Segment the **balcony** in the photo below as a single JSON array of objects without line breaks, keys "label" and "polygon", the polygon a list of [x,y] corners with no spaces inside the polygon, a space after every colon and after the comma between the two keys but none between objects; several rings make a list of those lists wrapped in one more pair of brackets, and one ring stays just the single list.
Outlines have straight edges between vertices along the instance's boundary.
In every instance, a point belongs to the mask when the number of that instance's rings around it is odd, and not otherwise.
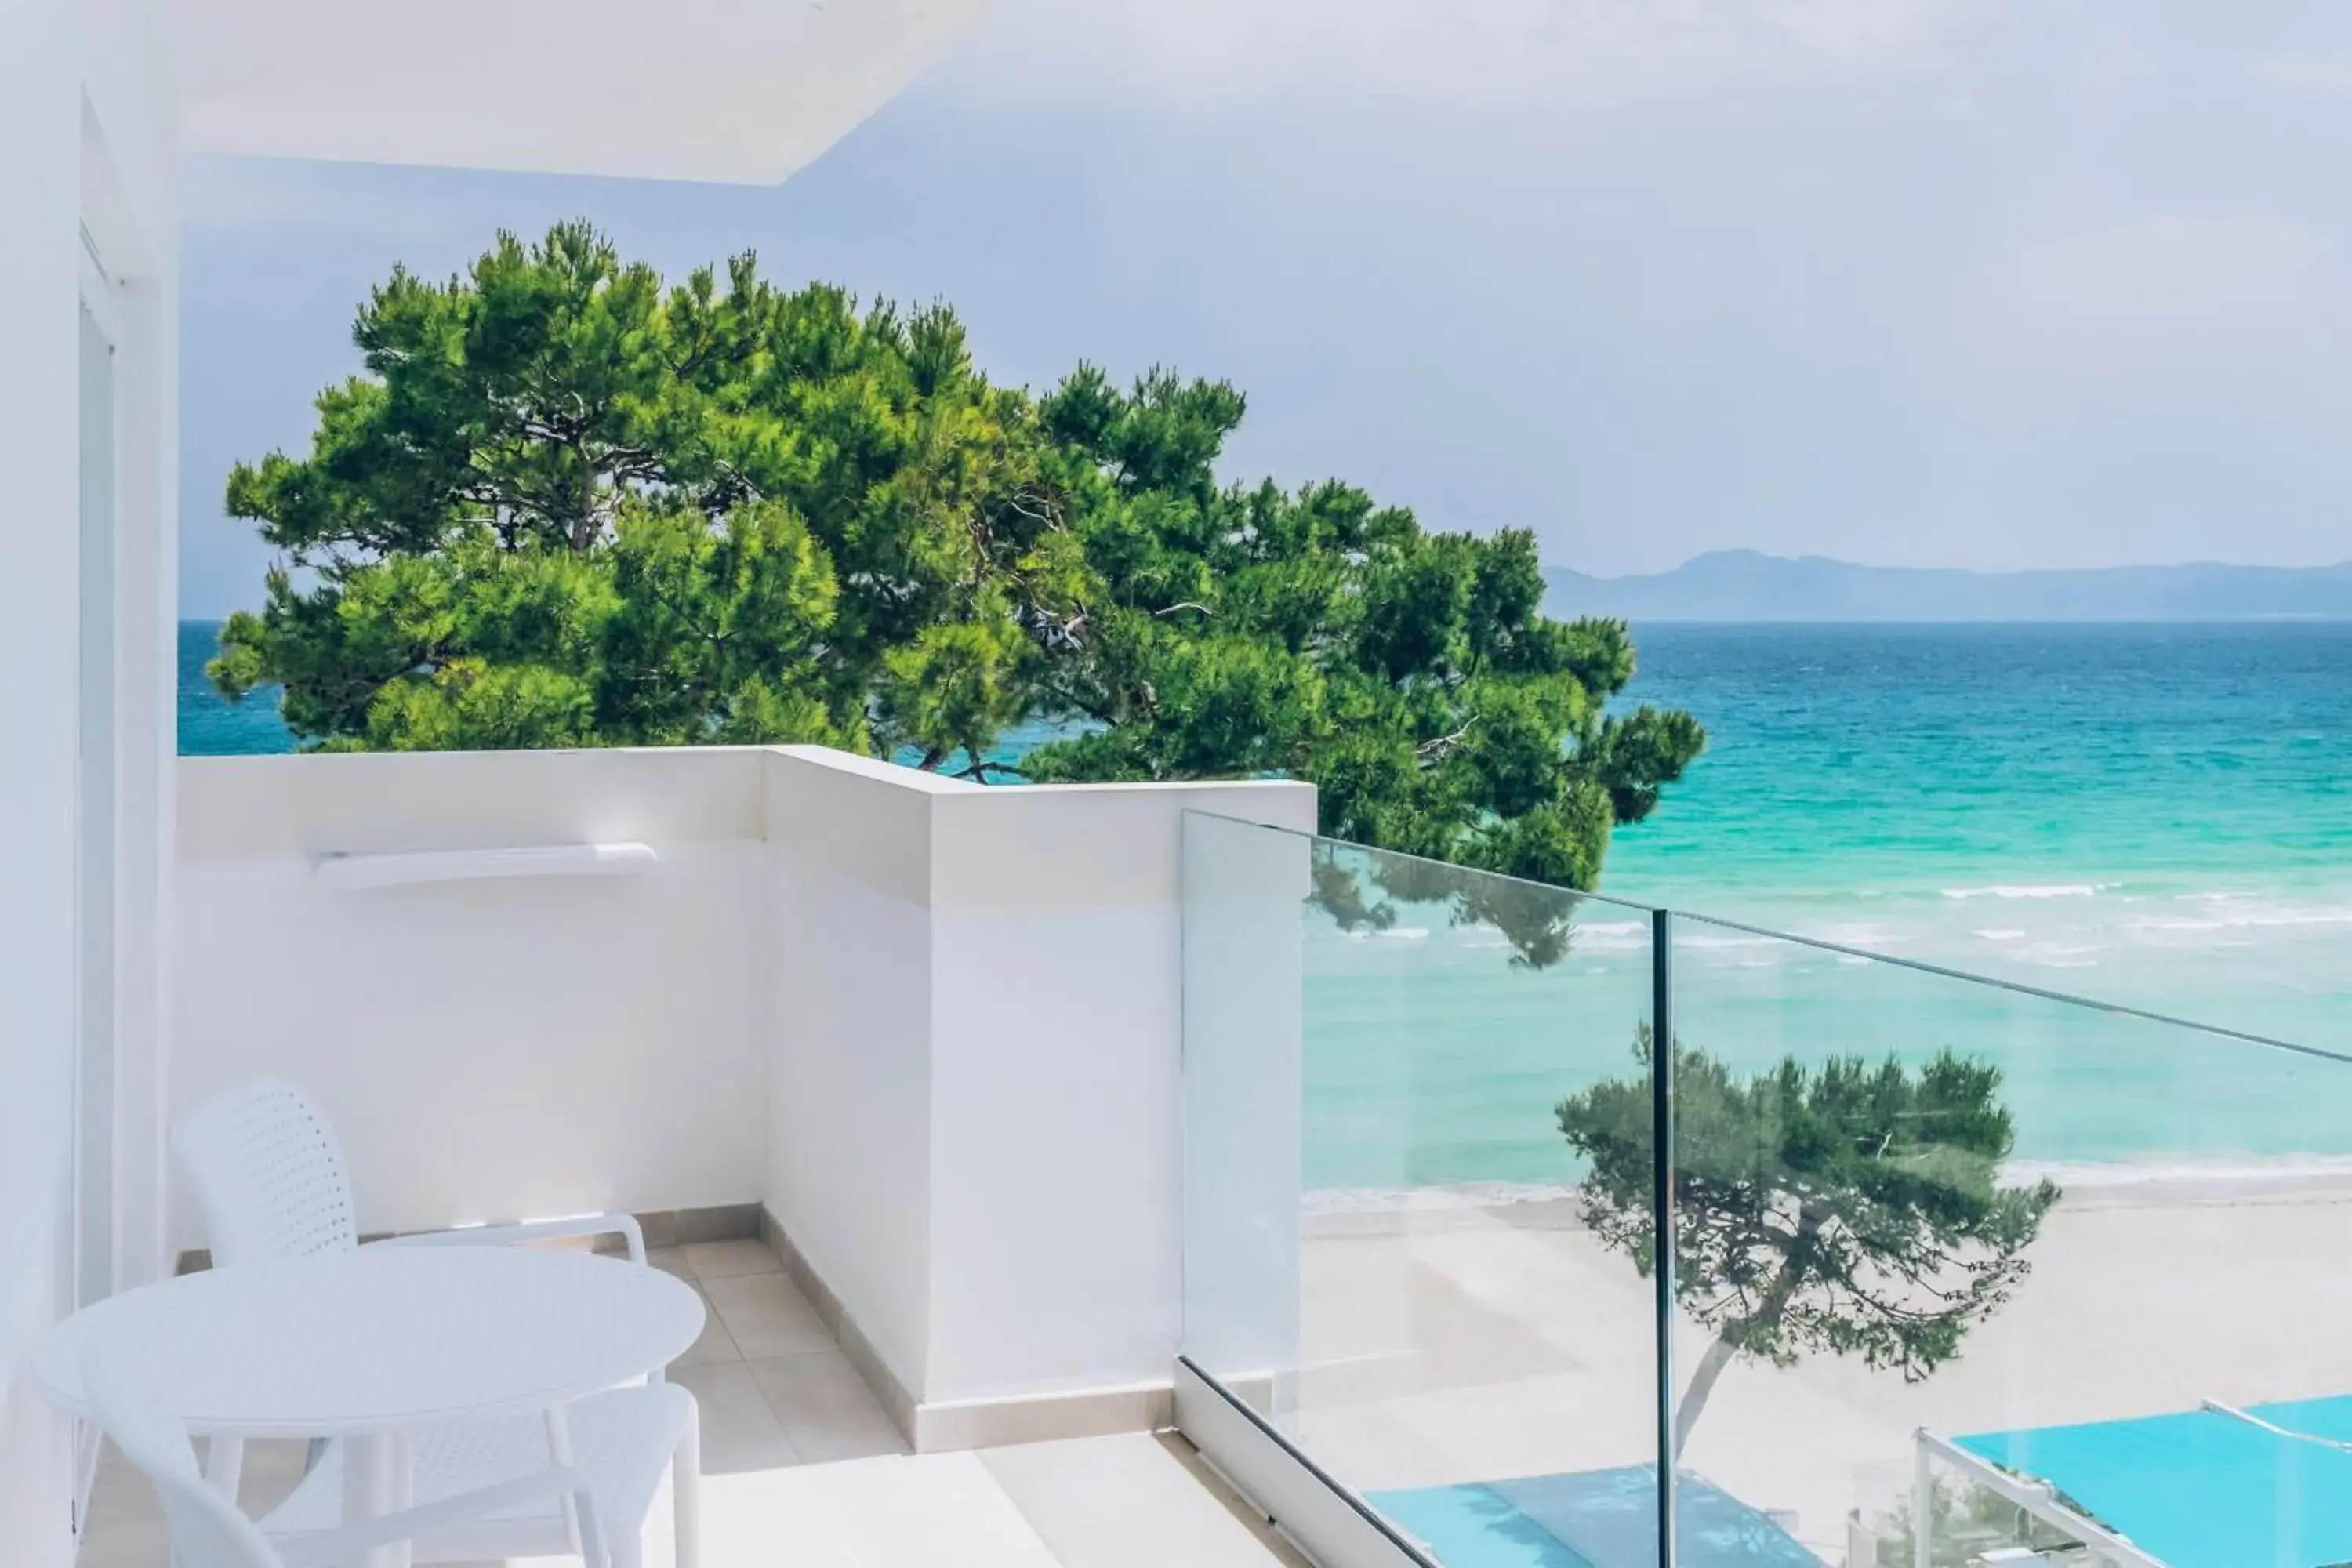
[{"label": "balcony", "polygon": [[[1181,815],[1192,806],[1311,826],[1312,790],[1286,783],[993,791],[814,748],[193,759],[180,763],[176,896],[181,956],[167,1100],[174,1111],[257,1073],[293,1079],[320,1099],[344,1140],[365,1231],[400,1233],[496,1218],[623,1209],[643,1215],[656,1263],[694,1281],[712,1309],[711,1327],[674,1372],[702,1400],[712,1561],[895,1562],[1281,1562],[1263,1521],[1249,1522],[1167,1428],[1179,1305]],[[95,1495],[85,1563],[160,1561],[143,1484],[110,1468]],[[292,1483],[301,1454],[279,1450],[250,1465],[248,1499]],[[185,1268],[204,1239],[185,1211],[161,1219]]]},{"label": "balcony", "polygon": [[[2231,1542],[2324,1542],[2338,1522],[2317,1496],[2352,1387],[2341,1258],[2352,1234],[2352,1134],[2333,1054],[1315,838],[1312,791],[1288,783],[988,790],[813,748],[194,759],[181,763],[171,1108],[259,1072],[304,1082],[342,1130],[367,1229],[394,1232],[618,1207],[644,1215],[656,1263],[697,1285],[712,1322],[673,1373],[702,1400],[711,1562],[1068,1563],[1321,1563],[1446,1568],[2009,1561],[2200,1563],[2172,1493],[2221,1512]],[[137,1481],[102,1472],[83,1562],[159,1561]],[[291,1483],[302,1456],[279,1448],[248,1468],[249,1500]],[[175,1252],[202,1245],[187,1215],[164,1213]],[[1678,1244],[1663,1271],[1647,1245],[1662,1218]]]}]

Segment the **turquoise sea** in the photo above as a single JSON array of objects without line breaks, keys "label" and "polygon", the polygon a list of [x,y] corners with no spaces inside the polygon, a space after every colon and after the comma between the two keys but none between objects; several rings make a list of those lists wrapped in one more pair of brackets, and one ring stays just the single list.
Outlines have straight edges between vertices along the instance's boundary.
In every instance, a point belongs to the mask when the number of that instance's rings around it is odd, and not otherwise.
[{"label": "turquoise sea", "polygon": [[2352,1051],[2352,625],[2287,624],[2265,626],[1654,628],[1645,637],[1643,697],[1699,712],[1714,742],[1669,806],[1617,837],[1605,891],[2295,1038]]},{"label": "turquoise sea", "polygon": [[205,678],[204,667],[216,651],[221,621],[184,620],[178,624],[177,712],[178,749],[182,755],[234,755],[283,753],[297,749],[292,736],[278,716],[276,688],[260,690],[234,705],[222,699]]},{"label": "turquoise sea", "polygon": [[[1631,696],[1694,710],[1710,729],[1712,748],[1652,820],[1619,832],[1602,890],[1899,957],[2303,1042],[2352,1058],[2352,625],[2296,623],[2252,626],[1637,626],[1643,668]],[[1853,1052],[1919,1059],[1947,1046],[2001,1065],[2021,1164],[2058,1169],[2069,1185],[2352,1163],[2352,1064],[2132,1020],[1678,917],[1673,949],[1676,1032],[1683,1041],[1751,1066]],[[1309,933],[1308,1185],[1378,1203],[1437,1183],[1539,1193],[1573,1179],[1549,1108],[1575,1088],[1633,1070],[1629,1037],[1648,1009],[1650,931],[1640,913],[1596,905],[1583,912],[1570,959],[1542,973],[1514,968],[1495,932],[1452,925],[1444,908],[1406,909],[1383,934]]]},{"label": "turquoise sea", "polygon": [[[1637,626],[1643,668],[1629,698],[1690,709],[1709,727],[1712,748],[1652,820],[1619,832],[1603,892],[2281,1037],[2352,1057],[2352,624]],[[2143,1024],[1685,920],[1675,943],[1677,1024],[1683,1040],[1749,1062],[1850,1051],[1920,1057],[1948,1044],[2001,1062],[2024,1162],[2069,1168],[2076,1184],[2235,1164],[2352,1161],[2352,1064]],[[1438,1184],[1549,1187],[1569,1177],[1549,1107],[1576,1086],[1631,1069],[1631,1031],[1648,1007],[1649,931],[1639,912],[1596,905],[1584,912],[1570,959],[1540,973],[1516,967],[1495,932],[1454,925],[1444,908],[1409,908],[1380,936],[1349,936],[1308,919],[1308,1184],[1372,1194]],[[200,679],[214,627],[183,626],[182,748],[185,753],[287,751],[291,742],[264,698],[230,709]]]}]

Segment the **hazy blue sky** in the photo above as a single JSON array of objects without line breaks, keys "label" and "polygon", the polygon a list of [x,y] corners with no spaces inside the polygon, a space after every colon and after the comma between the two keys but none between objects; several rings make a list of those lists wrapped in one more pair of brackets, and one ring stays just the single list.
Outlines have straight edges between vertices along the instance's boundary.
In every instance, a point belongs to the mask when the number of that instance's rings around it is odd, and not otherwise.
[{"label": "hazy blue sky", "polygon": [[1234,379],[1251,397],[1233,473],[1356,479],[1444,528],[1534,527],[1550,561],[1603,574],[1664,568],[1702,550],[1738,545],[1892,563],[2004,567],[2212,558],[2296,564],[2352,558],[2352,5],[2164,0],[1009,0],[973,38],[816,164],[780,188],[717,188],[306,164],[205,163],[189,169],[185,261],[184,605],[196,616],[254,601],[266,554],[218,510],[228,463],[307,438],[310,396],[352,368],[352,307],[396,258],[433,275],[458,268],[500,225],[528,232],[583,214],[667,272],[755,247],[772,276],[957,304],[992,374],[1041,385],[1087,357],[1128,375],[1157,362]]}]

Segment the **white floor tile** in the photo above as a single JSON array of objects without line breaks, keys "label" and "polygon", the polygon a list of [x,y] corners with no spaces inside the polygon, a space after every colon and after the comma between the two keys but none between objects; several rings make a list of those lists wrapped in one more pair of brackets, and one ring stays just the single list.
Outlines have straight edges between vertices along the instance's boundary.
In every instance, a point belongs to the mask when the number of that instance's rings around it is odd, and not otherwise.
[{"label": "white floor tile", "polygon": [[758,1361],[837,1348],[828,1329],[790,1279],[779,1273],[707,1278],[702,1286],[707,1298],[717,1310],[733,1342],[746,1360]]},{"label": "white floor tile", "polygon": [[839,1351],[831,1350],[751,1363],[751,1371],[803,1461],[818,1463],[908,1452],[902,1435],[859,1375]]},{"label": "white floor tile", "polygon": [[739,1238],[715,1242],[688,1243],[680,1249],[687,1262],[698,1277],[708,1279],[743,1275],[782,1272],[781,1259],[761,1241],[751,1238]]},{"label": "white floor tile", "polygon": [[1030,1523],[974,1455],[962,1453],[866,1459],[808,1467],[800,1471],[827,1507],[863,1568],[1058,1568],[1054,1556]]},{"label": "white floor tile", "polygon": [[871,1568],[854,1551],[830,1509],[808,1483],[803,1470],[774,1470],[738,1475],[706,1477],[702,1485],[704,1568]]},{"label": "white floor tile", "polygon": [[1134,1434],[1036,1444],[983,1451],[979,1457],[1065,1568],[1303,1568],[1302,1560],[1265,1523],[1230,1498],[1180,1437]]},{"label": "white floor tile", "polygon": [[796,1466],[800,1458],[749,1367],[738,1363],[680,1367],[671,1373],[672,1381],[694,1394],[700,1408],[702,1468],[705,1476]]},{"label": "white floor tile", "polygon": [[688,1350],[670,1364],[674,1367],[739,1362],[743,1359],[714,1306],[697,1285],[698,1295],[702,1295],[707,1315],[702,1331]]},{"label": "white floor tile", "polygon": [[90,1500],[91,1514],[78,1560],[79,1568],[163,1568],[169,1553],[162,1509],[151,1484],[110,1447],[102,1456]]}]

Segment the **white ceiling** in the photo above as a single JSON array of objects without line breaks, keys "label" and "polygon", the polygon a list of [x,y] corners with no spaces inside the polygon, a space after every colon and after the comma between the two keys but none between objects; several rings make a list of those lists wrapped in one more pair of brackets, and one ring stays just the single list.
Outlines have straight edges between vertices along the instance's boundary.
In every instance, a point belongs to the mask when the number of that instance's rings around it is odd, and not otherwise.
[{"label": "white ceiling", "polygon": [[184,146],[190,152],[753,184],[777,184],[815,158],[971,30],[988,0],[169,0]]}]

